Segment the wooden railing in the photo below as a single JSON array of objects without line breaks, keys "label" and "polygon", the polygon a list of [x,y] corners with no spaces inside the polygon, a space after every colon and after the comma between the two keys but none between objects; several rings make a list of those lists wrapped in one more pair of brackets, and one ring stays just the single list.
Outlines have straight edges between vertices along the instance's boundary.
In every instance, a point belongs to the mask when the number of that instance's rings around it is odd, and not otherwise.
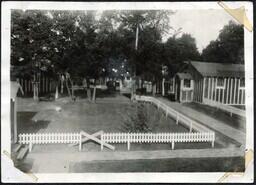
[{"label": "wooden railing", "polygon": [[246,111],[232,106],[233,105],[245,105],[243,104],[224,104],[214,101],[210,100],[205,98],[204,100],[204,104],[205,103],[208,105],[212,106],[217,107],[217,108],[230,113],[231,117],[233,113],[234,114],[238,115],[242,117],[246,117]]},{"label": "wooden railing", "polygon": [[197,131],[198,132],[213,132],[212,130],[205,126],[199,123],[180,113],[167,105],[163,103],[157,99],[153,97],[147,96],[138,96],[138,95],[134,97],[137,101],[141,101],[153,103],[155,105],[165,111],[166,116],[168,116],[169,115],[175,119],[176,119],[176,124],[180,123],[189,128],[190,132],[193,130]]},{"label": "wooden railing", "polygon": [[212,147],[214,147],[215,136],[215,132],[205,132],[203,133],[198,132],[194,133],[103,133],[101,137],[102,141],[108,143],[127,143],[128,150],[130,150],[130,144],[133,143],[172,143],[172,149],[174,149],[174,144],[180,142],[186,142],[184,143],[193,142],[210,142],[212,143]]}]

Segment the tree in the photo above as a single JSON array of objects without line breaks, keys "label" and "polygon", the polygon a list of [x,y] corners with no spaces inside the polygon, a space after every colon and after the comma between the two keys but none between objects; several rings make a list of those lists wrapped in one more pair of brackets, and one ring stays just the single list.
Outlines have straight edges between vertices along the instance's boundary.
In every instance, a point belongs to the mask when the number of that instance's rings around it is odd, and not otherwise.
[{"label": "tree", "polygon": [[[50,52],[48,51],[50,40],[49,34],[51,29],[51,22],[49,17],[45,16],[46,11],[30,11],[32,10],[25,11],[16,10],[12,11],[11,38],[11,65],[18,66],[17,77],[23,77],[32,79],[34,82],[38,81],[38,79],[41,73],[49,71],[47,69],[52,67]],[[37,92],[38,87],[36,83],[33,83],[34,93]],[[34,98],[37,99],[37,94],[34,94]]]},{"label": "tree", "polygon": [[[145,78],[155,83],[161,72],[161,65],[163,61],[161,56],[161,52],[163,48],[161,43],[163,35],[167,33],[169,29],[169,15],[173,13],[172,11],[155,11],[122,11],[120,14],[120,22],[119,31],[123,36],[125,45],[124,46],[123,52],[128,59],[129,63],[132,68],[133,82],[135,81],[135,76],[140,76],[142,80],[142,85]],[[135,45],[136,39],[136,35],[138,35],[138,45],[136,49]]]},{"label": "tree", "polygon": [[215,41],[211,41],[209,45],[202,51],[202,56],[203,60],[208,62],[227,63],[234,63],[243,64],[244,62],[244,35],[243,26],[239,25],[232,21],[230,21],[227,25],[226,24],[220,32],[218,37]]},{"label": "tree", "polygon": [[172,75],[177,72],[178,68],[179,68],[183,61],[192,60],[199,60],[200,58],[200,54],[197,49],[196,44],[195,38],[194,38],[189,34],[184,33],[181,37],[177,38],[175,37],[170,37],[166,42],[164,46],[164,50],[165,64],[168,68],[173,70],[169,70],[170,75]]}]

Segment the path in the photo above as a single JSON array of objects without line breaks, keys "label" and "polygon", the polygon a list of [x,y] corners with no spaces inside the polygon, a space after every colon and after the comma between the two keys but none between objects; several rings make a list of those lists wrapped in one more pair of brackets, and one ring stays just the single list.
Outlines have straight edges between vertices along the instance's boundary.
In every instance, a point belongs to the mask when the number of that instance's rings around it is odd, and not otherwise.
[{"label": "path", "polygon": [[208,126],[208,127],[221,133],[235,140],[243,145],[245,145],[246,135],[245,133],[239,130],[227,125],[226,123],[222,122],[211,117],[198,111],[191,108],[183,105],[180,103],[176,102],[172,102],[164,98],[160,97],[156,98],[161,101],[163,103],[169,106],[179,112],[203,124],[204,125]]},{"label": "path", "polygon": [[[146,151],[129,151],[131,152],[123,151],[118,151],[110,152],[106,151],[100,152],[84,152],[64,153],[60,152],[56,153],[51,153],[51,156],[55,157],[49,157],[49,153],[30,153],[28,157],[25,162],[34,161],[32,167],[31,171],[36,172],[41,172],[39,173],[45,172],[49,173],[54,172],[69,172],[69,167],[71,163],[88,163],[94,161],[115,161],[138,160],[169,159],[174,159],[181,158],[179,159],[188,158],[216,158],[220,157],[225,158],[240,157],[244,155],[243,149],[239,148],[230,148],[226,149],[195,149],[173,150]],[[42,159],[40,160],[34,160],[36,159]]]}]

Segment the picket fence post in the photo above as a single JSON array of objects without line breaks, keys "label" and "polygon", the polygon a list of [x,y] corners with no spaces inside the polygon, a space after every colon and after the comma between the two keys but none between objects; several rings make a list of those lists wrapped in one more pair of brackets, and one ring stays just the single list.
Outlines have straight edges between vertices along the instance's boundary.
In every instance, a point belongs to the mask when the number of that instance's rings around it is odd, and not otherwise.
[{"label": "picket fence post", "polygon": [[190,121],[190,129],[189,131],[191,134],[192,130],[192,121]]},{"label": "picket fence post", "polygon": [[100,144],[101,148],[100,146],[102,152],[103,148],[103,133],[101,133],[100,138],[101,143]]},{"label": "picket fence post", "polygon": [[179,118],[179,114],[177,113],[176,123],[178,126]]},{"label": "picket fence post", "polygon": [[130,149],[130,133],[128,133],[128,134],[127,147],[129,151]]},{"label": "picket fence post", "polygon": [[212,141],[212,149],[214,146],[215,134],[213,132],[212,135],[214,137],[211,137]]},{"label": "picket fence post", "polygon": [[82,149],[82,131],[80,131],[79,140],[79,151],[83,150]]}]

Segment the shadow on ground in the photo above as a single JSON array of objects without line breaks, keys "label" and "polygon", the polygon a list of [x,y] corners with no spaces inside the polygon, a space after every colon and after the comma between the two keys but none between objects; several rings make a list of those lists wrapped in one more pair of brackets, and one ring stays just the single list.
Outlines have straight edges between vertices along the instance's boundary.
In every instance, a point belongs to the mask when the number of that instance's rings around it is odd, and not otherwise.
[{"label": "shadow on ground", "polygon": [[49,125],[50,121],[44,120],[39,120],[35,121],[31,119],[38,113],[36,112],[17,112],[17,127],[18,133],[36,133],[41,129],[45,129]]},{"label": "shadow on ground", "polygon": [[243,131],[244,133],[246,130],[246,120],[240,116],[234,114],[233,113],[232,118],[229,113],[226,112],[221,110],[207,105],[203,105],[196,103],[186,103],[183,105],[185,105],[198,111],[205,114],[210,116],[217,120],[221,121],[228,125],[232,127]]},{"label": "shadow on ground", "polygon": [[245,168],[245,161],[244,157],[233,157],[231,158],[196,158],[172,159],[164,159],[138,160],[108,161],[86,162],[70,163],[69,172],[75,173],[94,172],[244,172]]}]

